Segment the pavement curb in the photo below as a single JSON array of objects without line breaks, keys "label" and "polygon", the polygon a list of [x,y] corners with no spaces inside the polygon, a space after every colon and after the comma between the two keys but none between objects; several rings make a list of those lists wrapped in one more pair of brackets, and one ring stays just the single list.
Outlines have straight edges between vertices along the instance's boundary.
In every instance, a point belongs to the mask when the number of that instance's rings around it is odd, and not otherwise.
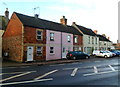
[{"label": "pavement curb", "polygon": [[20,66],[27,66],[36,65],[40,66],[44,65],[57,64],[70,63],[76,62],[80,62],[82,60],[55,60],[57,61],[53,61],[39,62],[28,63],[27,65],[27,63],[23,64],[24,63],[18,64],[20,63],[14,63],[13,66],[11,61],[11,64],[9,65],[2,64],[2,67],[7,67]]}]

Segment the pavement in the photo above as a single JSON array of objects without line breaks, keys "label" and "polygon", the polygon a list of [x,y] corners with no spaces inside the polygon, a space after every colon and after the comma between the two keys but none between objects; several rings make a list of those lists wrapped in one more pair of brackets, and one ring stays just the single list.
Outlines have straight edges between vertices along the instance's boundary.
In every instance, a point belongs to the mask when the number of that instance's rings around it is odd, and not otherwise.
[{"label": "pavement", "polygon": [[30,62],[22,63],[11,61],[3,61],[2,63],[2,67],[6,67],[19,66],[23,66],[36,65],[44,65],[51,64],[55,64],[68,63],[76,62],[80,62],[80,60],[72,60],[63,59],[59,60],[54,60],[50,61],[36,62]]},{"label": "pavement", "polygon": [[50,61],[52,60],[48,61],[44,61],[40,62],[42,61],[37,62],[33,61],[35,62],[30,62],[22,63],[11,61],[2,61],[1,63],[2,67],[6,67],[19,66],[24,66],[37,65],[45,65],[50,64],[48,65],[53,64],[58,64],[67,63],[80,62],[93,61],[98,60],[102,60],[105,58],[95,58],[91,57],[93,58],[87,59],[73,60],[62,59],[58,60],[54,60]]}]

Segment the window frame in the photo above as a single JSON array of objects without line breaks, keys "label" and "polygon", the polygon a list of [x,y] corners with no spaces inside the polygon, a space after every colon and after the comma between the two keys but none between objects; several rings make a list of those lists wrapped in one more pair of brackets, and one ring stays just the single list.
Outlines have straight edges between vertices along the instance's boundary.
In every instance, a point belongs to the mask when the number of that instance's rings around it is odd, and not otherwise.
[{"label": "window frame", "polygon": [[[39,40],[43,40],[43,30],[37,29],[36,32],[36,39]],[[38,32],[41,32],[41,35],[38,34]],[[38,39],[38,37],[41,37],[41,39]]]},{"label": "window frame", "polygon": [[[42,56],[43,52],[43,47],[41,46],[36,46],[36,55],[38,56]],[[38,50],[38,48],[39,47],[42,49]],[[37,54],[40,53],[42,54]],[[39,51],[39,52],[38,53],[38,51]]]},{"label": "window frame", "polygon": [[52,51],[54,52],[52,53],[51,52],[51,47],[48,49],[50,49],[49,52],[50,54],[54,54],[55,54],[54,47],[53,47]]},{"label": "window frame", "polygon": [[67,42],[69,42],[70,44],[71,40],[71,35],[67,35]]},{"label": "window frame", "polygon": [[[50,41],[54,41],[54,36],[54,32],[50,32]],[[52,33],[53,35],[53,36],[51,35]]]},{"label": "window frame", "polygon": [[74,43],[78,43],[78,36],[74,36]]},{"label": "window frame", "polygon": [[90,44],[90,36],[88,36],[88,44]]}]

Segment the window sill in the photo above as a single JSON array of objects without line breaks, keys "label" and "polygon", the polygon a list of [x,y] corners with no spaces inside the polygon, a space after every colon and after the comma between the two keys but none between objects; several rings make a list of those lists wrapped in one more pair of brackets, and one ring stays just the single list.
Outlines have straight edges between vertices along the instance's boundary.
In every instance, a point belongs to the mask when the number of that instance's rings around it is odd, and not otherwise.
[{"label": "window sill", "polygon": [[48,55],[52,56],[56,54],[55,53],[51,53]]},{"label": "window sill", "polygon": [[35,55],[38,56],[43,56],[41,55]]}]

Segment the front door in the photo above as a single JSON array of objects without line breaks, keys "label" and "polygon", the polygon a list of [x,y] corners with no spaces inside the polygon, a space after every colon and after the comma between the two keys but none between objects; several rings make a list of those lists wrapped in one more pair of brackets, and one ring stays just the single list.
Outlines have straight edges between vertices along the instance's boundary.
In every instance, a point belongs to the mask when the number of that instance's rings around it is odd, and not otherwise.
[{"label": "front door", "polygon": [[27,61],[33,61],[33,47],[32,46],[28,46],[27,49]]},{"label": "front door", "polygon": [[66,58],[66,48],[64,46],[62,49],[62,58]]}]

